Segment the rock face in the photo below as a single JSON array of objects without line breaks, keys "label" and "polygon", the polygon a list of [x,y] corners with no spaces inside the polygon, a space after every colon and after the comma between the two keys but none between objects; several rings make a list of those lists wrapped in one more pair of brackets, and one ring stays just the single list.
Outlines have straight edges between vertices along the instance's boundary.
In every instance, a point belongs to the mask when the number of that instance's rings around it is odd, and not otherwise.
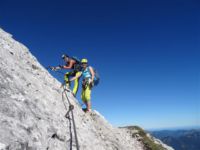
[{"label": "rock face", "polygon": [[[8,149],[9,150],[67,150],[76,149],[76,142],[74,133],[72,120],[65,118],[65,115],[68,110],[69,105],[66,99],[62,100],[62,94],[63,90],[60,87],[61,84],[54,78],[46,70],[29,51],[26,47],[13,39],[11,35],[0,29],[0,150]],[[141,150],[145,149],[144,145],[135,137],[131,136],[129,130],[124,128],[115,128],[104,119],[98,112],[94,111],[90,113],[84,113],[77,101],[70,92],[66,92],[70,101],[74,106],[73,112],[75,120],[79,146],[80,150]]]}]

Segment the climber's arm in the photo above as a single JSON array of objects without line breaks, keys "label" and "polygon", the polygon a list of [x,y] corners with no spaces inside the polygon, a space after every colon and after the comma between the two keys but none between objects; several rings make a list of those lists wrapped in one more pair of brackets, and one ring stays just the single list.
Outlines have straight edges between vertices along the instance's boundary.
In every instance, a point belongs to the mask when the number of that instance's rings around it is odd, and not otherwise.
[{"label": "climber's arm", "polygon": [[89,67],[90,72],[92,76],[91,80],[92,78],[92,83],[94,80],[94,75],[95,75],[94,71],[92,67]]},{"label": "climber's arm", "polygon": [[81,77],[82,73],[83,72],[78,72],[76,76],[75,76],[69,80],[70,82],[77,79],[77,78]]},{"label": "climber's arm", "polygon": [[64,69],[71,69],[75,62],[72,60],[71,60],[68,65],[64,65],[63,68]]}]

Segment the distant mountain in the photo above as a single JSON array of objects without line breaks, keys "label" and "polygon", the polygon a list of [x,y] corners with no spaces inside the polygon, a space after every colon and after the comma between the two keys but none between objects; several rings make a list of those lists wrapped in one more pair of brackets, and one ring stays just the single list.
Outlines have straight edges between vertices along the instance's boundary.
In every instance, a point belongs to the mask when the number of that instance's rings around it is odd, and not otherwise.
[{"label": "distant mountain", "polygon": [[152,131],[151,134],[155,137],[159,139],[168,145],[172,146],[175,150],[200,150],[200,129],[193,129],[189,130],[168,130],[156,131]]}]

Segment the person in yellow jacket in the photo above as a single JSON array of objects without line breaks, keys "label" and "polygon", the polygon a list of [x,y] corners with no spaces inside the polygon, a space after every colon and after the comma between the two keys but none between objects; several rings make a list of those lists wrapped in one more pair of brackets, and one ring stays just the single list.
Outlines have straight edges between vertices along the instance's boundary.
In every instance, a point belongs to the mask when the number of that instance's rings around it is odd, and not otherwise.
[{"label": "person in yellow jacket", "polygon": [[91,90],[93,86],[95,75],[95,73],[92,67],[90,66],[88,66],[88,60],[86,59],[82,59],[81,61],[82,69],[81,73],[74,77],[69,80],[71,81],[76,80],[76,79],[81,77],[81,76],[83,77],[82,84],[82,89],[81,98],[84,103],[85,103],[86,107],[86,112],[91,111]]},{"label": "person in yellow jacket", "polygon": [[[70,84],[69,80],[72,76],[73,77],[79,76],[81,68],[81,67],[77,60],[74,60],[76,59],[72,57],[72,58],[67,55],[68,54],[64,54],[63,53],[62,58],[66,64],[62,66],[60,65],[57,67],[52,67],[52,70],[67,69],[71,69],[71,71],[66,73],[65,72],[64,80],[66,84],[67,87],[70,88]],[[79,78],[77,78],[74,80],[74,84],[73,91],[72,91],[74,96],[76,96],[78,90],[79,84]]]}]

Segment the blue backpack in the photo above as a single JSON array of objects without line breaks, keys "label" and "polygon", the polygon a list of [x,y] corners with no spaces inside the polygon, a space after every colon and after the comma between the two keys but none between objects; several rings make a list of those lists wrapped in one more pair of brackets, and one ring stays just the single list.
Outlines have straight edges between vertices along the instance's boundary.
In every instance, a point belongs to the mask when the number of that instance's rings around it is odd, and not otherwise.
[{"label": "blue backpack", "polygon": [[94,81],[94,86],[97,86],[98,85],[100,81],[100,77],[96,69],[93,68],[95,74]]}]

